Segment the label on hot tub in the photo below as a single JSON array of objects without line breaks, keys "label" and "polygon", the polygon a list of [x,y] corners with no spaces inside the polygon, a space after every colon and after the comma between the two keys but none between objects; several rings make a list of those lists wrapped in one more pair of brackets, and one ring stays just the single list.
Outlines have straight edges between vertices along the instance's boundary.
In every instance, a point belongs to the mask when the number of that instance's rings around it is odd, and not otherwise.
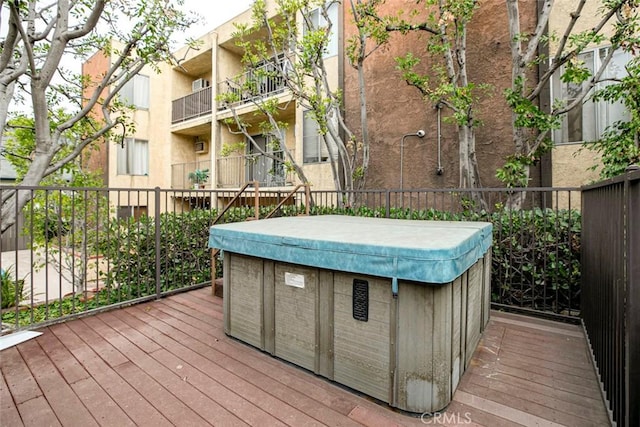
[{"label": "label on hot tub", "polygon": [[289,286],[300,288],[304,288],[305,286],[305,279],[304,275],[285,272],[285,284]]}]

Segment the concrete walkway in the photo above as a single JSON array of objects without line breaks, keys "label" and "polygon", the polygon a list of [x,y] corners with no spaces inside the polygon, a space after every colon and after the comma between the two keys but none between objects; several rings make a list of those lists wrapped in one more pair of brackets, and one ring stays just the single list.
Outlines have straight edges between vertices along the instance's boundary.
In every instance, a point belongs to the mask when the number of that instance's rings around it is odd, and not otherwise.
[{"label": "concrete walkway", "polygon": [[58,272],[54,265],[50,263],[45,266],[45,257],[37,252],[33,252],[27,249],[18,251],[2,252],[0,260],[0,268],[6,270],[10,270],[12,277],[25,280],[25,297],[22,303],[28,305],[33,301],[34,304],[58,299],[72,292],[73,288],[72,284]]}]

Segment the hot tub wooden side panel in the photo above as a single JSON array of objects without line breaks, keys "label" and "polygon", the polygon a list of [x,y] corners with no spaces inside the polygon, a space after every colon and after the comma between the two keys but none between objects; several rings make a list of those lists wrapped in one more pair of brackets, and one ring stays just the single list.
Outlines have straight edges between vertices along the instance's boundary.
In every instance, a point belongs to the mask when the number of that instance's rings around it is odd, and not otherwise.
[{"label": "hot tub wooden side panel", "polygon": [[[225,330],[228,334],[288,361],[404,410],[418,413],[440,411],[449,403],[475,349],[489,317],[491,256],[490,252],[451,283],[435,284],[400,280],[397,299],[392,295],[392,279],[319,269],[225,252],[224,265]],[[366,320],[354,318],[354,281],[366,281],[368,285],[368,316]]]},{"label": "hot tub wooden side panel", "polygon": [[492,255],[492,249],[490,248],[484,256],[483,283],[483,311],[482,328],[482,332],[486,328],[489,320],[490,315],[491,303],[491,277]]},{"label": "hot tub wooden side panel", "polygon": [[[275,263],[275,355],[312,371],[316,371],[316,359],[318,351],[317,342],[317,334],[318,312],[317,305],[319,301],[318,292],[318,270],[314,268],[280,263]],[[303,279],[303,283],[296,283],[299,287],[290,284],[285,277],[286,273]]]},{"label": "hot tub wooden side panel", "polygon": [[225,262],[228,266],[225,272],[224,296],[225,300],[225,329],[228,334],[243,341],[262,349],[264,336],[263,321],[263,309],[264,305],[263,298],[263,263],[261,259],[234,254],[228,254],[225,258]]},{"label": "hot tub wooden side panel", "polygon": [[483,271],[484,263],[482,258],[467,271],[467,279],[466,283],[467,289],[467,300],[466,304],[467,316],[466,339],[466,346],[470,351],[466,352],[465,368],[466,368],[479,341],[483,327],[482,323],[483,311],[483,282],[484,276]]},{"label": "hot tub wooden side panel", "polygon": [[426,286],[420,283],[400,282],[398,295],[397,364],[396,397],[394,405],[404,410],[418,413],[434,411],[443,408],[451,399],[452,350],[456,335],[452,333],[452,325],[459,322],[454,321],[454,317],[459,317],[459,312],[454,316],[453,303],[453,284]]},{"label": "hot tub wooden side panel", "polygon": [[[392,296],[390,280],[368,276],[356,276],[352,274],[335,272],[334,277],[334,380],[358,390],[383,401],[389,401],[391,382],[390,374],[391,330],[390,325]],[[366,321],[353,319],[353,282],[355,278],[368,282],[369,292],[368,317]]]}]

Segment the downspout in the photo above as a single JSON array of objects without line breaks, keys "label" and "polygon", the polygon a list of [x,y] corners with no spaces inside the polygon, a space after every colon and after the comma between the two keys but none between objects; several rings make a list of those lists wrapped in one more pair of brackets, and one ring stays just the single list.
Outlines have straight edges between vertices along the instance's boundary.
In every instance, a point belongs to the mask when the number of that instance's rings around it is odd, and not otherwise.
[{"label": "downspout", "polygon": [[441,111],[444,105],[442,101],[438,101],[435,107],[437,111],[437,167],[436,171],[437,175],[442,175],[444,171],[441,162],[441,145],[442,141],[441,122]]}]

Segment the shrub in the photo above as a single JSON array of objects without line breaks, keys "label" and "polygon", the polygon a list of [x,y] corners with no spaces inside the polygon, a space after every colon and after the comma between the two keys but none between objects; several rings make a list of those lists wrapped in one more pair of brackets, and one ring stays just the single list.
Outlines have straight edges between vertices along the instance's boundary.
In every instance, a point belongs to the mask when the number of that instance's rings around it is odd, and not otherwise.
[{"label": "shrub", "polygon": [[[211,277],[210,268],[210,251],[207,246],[210,225],[215,215],[215,211],[197,209],[183,213],[163,213],[160,217],[160,266],[161,290],[166,291],[209,281]],[[113,291],[122,294],[123,298],[133,298],[152,294],[156,292],[156,264],[155,219],[144,216],[136,221],[111,220],[109,234],[115,238],[108,239],[103,250],[110,264],[107,280],[108,284],[117,285]]]},{"label": "shrub", "polygon": [[5,309],[17,305],[24,297],[24,287],[25,279],[14,279],[10,269],[0,269],[0,278],[1,304],[0,308]]},{"label": "shrub", "polygon": [[580,235],[581,225],[580,212],[572,210],[532,209],[534,210],[505,211],[492,214],[490,218],[494,226],[494,236],[492,275],[493,301],[509,305],[529,307],[538,310],[573,313],[580,308]]},{"label": "shrub", "polygon": [[[580,263],[580,215],[577,211],[544,209],[518,210],[501,210],[491,213],[469,209],[456,213],[431,209],[415,210],[404,208],[393,208],[389,210],[389,217],[400,219],[465,221],[488,221],[493,223],[492,300],[499,303],[549,311],[575,313],[579,309]],[[20,312],[20,324],[29,324],[31,315],[36,322],[156,293],[155,246],[155,219],[146,216],[136,220],[111,220],[104,234],[106,238],[101,242],[100,251],[109,267],[103,278],[107,286],[91,300],[85,301],[76,296],[35,308],[32,312]],[[161,291],[167,291],[211,281],[211,253],[207,246],[210,225],[218,215],[216,210],[195,209],[185,213],[163,213],[160,217],[160,265]],[[310,209],[313,216],[330,214],[375,217],[386,217],[386,207],[339,208],[315,206]],[[16,286],[22,282],[13,280],[8,272],[2,272],[2,305],[15,303]],[[247,207],[233,207],[225,214],[220,222],[235,222],[254,217],[254,209]],[[297,215],[304,212],[304,207],[285,206],[278,212],[279,216]],[[14,323],[15,312],[3,313],[3,322]],[[272,207],[260,207],[260,217],[265,217]],[[222,275],[219,259],[216,265],[217,278]]]}]

